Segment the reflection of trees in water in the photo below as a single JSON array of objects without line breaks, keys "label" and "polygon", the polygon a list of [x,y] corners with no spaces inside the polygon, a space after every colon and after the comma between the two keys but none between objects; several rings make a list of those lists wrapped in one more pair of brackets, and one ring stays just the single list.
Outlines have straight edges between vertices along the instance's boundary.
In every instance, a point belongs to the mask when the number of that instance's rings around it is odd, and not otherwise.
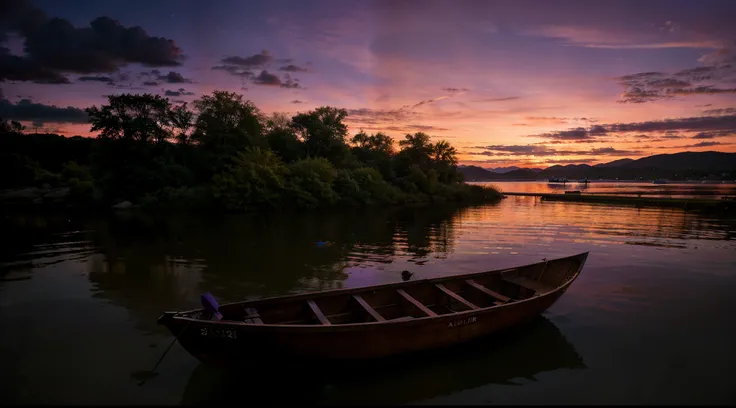
[{"label": "reflection of trees in water", "polygon": [[[59,255],[88,252],[89,248],[85,248],[83,243],[77,242],[76,249],[64,244],[70,241],[77,241],[77,237],[71,236],[70,231],[76,231],[84,229],[83,223],[74,215],[55,213],[41,213],[9,212],[0,217],[0,275],[19,270],[28,271],[40,265],[44,265],[48,262],[56,262]],[[38,253],[40,246],[46,246],[43,253]],[[48,248],[57,248],[53,250]]]},{"label": "reflection of trees in water", "polygon": [[[108,298],[130,310],[132,314],[147,320],[142,326],[149,330],[155,330],[155,318],[161,310],[198,306],[198,295],[206,290],[227,301],[281,294],[303,290],[337,289],[348,276],[342,271],[351,264],[378,259],[391,260],[400,251],[415,257],[426,257],[430,252],[447,253],[454,244],[452,216],[458,211],[453,207],[419,208],[306,213],[212,216],[172,215],[148,215],[132,212],[123,212],[90,221],[91,237],[102,252],[88,263],[89,278],[97,290],[96,296]],[[327,241],[328,245],[318,246],[317,241]]]},{"label": "reflection of trees in water", "polygon": [[[478,341],[462,345],[448,350],[362,364],[318,367],[310,366],[306,378],[298,366],[293,369],[273,365],[265,367],[255,365],[240,373],[231,373],[201,365],[194,370],[184,391],[181,403],[185,405],[242,401],[244,396],[238,384],[249,384],[257,393],[246,396],[248,400],[262,400],[270,403],[299,401],[315,403],[362,404],[399,404],[415,402],[491,384],[514,384],[514,379],[523,378],[534,381],[534,376],[540,373],[562,369],[586,369],[585,364],[573,346],[552,322],[542,316],[529,323]],[[292,391],[284,394],[284,388]]]},{"label": "reflection of trees in water", "polygon": [[430,209],[403,209],[395,214],[394,222],[396,226],[394,238],[400,249],[417,258],[423,258],[434,252],[441,256],[451,252],[455,245],[454,224],[460,209],[452,206],[436,206]]}]

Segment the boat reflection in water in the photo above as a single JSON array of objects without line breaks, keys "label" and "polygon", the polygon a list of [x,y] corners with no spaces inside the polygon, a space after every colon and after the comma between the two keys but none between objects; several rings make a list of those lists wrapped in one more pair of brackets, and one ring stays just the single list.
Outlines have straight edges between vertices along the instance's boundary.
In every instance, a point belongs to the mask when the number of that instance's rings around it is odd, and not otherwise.
[{"label": "boat reflection in water", "polygon": [[449,349],[369,362],[331,366],[300,366],[285,363],[255,364],[244,371],[230,372],[201,364],[194,370],[185,389],[182,401],[182,405],[207,404],[222,402],[263,401],[268,403],[293,402],[328,404],[401,404],[421,401],[491,384],[515,384],[514,378],[523,378],[534,381],[534,376],[543,372],[565,369],[586,369],[582,359],[556,326],[545,317],[539,316],[529,322],[497,334]]}]

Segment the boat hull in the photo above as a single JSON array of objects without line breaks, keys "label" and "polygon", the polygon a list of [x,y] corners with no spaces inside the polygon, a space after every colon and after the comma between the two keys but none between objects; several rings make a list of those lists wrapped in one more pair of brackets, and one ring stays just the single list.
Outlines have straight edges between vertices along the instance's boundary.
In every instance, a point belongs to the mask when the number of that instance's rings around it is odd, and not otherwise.
[{"label": "boat hull", "polygon": [[262,359],[266,360],[337,361],[381,358],[448,347],[489,335],[533,318],[542,313],[555,303],[571,284],[572,280],[548,293],[515,303],[496,307],[406,321],[350,325],[314,326],[242,325],[219,321],[207,321],[173,318],[162,321],[176,337],[187,351],[204,363],[232,367]]}]

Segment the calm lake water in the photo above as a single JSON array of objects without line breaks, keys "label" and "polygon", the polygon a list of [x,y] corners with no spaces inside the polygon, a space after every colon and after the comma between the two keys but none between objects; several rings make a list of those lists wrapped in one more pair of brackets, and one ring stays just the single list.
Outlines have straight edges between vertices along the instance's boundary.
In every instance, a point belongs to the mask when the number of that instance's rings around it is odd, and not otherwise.
[{"label": "calm lake water", "polygon": [[719,199],[725,196],[736,196],[736,183],[719,181],[702,183],[698,182],[668,182],[664,184],[654,184],[650,181],[612,181],[581,183],[576,182],[558,183],[539,182],[535,181],[527,182],[475,182],[470,184],[493,185],[504,191],[511,192],[538,193],[561,193],[565,191],[578,190],[585,194],[635,196],[685,198],[704,198]]},{"label": "calm lake water", "polygon": [[[147,216],[128,212],[99,217],[6,214],[0,217],[0,393],[3,403],[38,404],[190,404],[235,401],[242,403],[268,398],[271,402],[468,404],[491,403],[736,403],[736,332],[732,315],[736,307],[736,215],[666,209],[542,201],[533,197],[510,197],[497,204],[467,208],[442,207],[361,211],[293,216]],[[584,272],[560,300],[538,320],[488,340],[430,358],[386,365],[381,371],[350,369],[325,378],[316,371],[293,373],[277,382],[259,381],[257,366],[252,377],[230,378],[224,373],[202,365],[176,344],[147,383],[137,386],[140,371],[150,370],[173,338],[155,322],[161,311],[197,307],[199,294],[210,290],[221,302],[326,288],[354,287],[400,281],[400,272],[407,268],[420,278],[502,268],[591,251]],[[332,241],[332,246],[316,247],[315,241]],[[500,183],[505,191],[518,191]]]}]

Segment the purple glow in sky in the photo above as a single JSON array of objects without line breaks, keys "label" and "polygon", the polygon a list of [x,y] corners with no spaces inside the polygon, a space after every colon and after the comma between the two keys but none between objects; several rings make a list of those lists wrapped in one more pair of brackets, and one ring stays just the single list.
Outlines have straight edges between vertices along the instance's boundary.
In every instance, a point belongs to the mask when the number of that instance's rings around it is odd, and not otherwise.
[{"label": "purple glow in sky", "polygon": [[218,88],[242,93],[266,112],[296,113],[327,104],[348,109],[350,130],[382,131],[396,138],[417,130],[448,140],[460,150],[461,163],[494,167],[504,165],[536,166],[570,162],[593,163],[687,150],[736,152],[736,1],[420,1],[172,1],[47,1],[35,0],[0,4],[0,65],[0,116],[68,134],[91,134],[76,109],[106,102],[106,95],[125,92],[162,94],[173,100],[189,102]]}]

